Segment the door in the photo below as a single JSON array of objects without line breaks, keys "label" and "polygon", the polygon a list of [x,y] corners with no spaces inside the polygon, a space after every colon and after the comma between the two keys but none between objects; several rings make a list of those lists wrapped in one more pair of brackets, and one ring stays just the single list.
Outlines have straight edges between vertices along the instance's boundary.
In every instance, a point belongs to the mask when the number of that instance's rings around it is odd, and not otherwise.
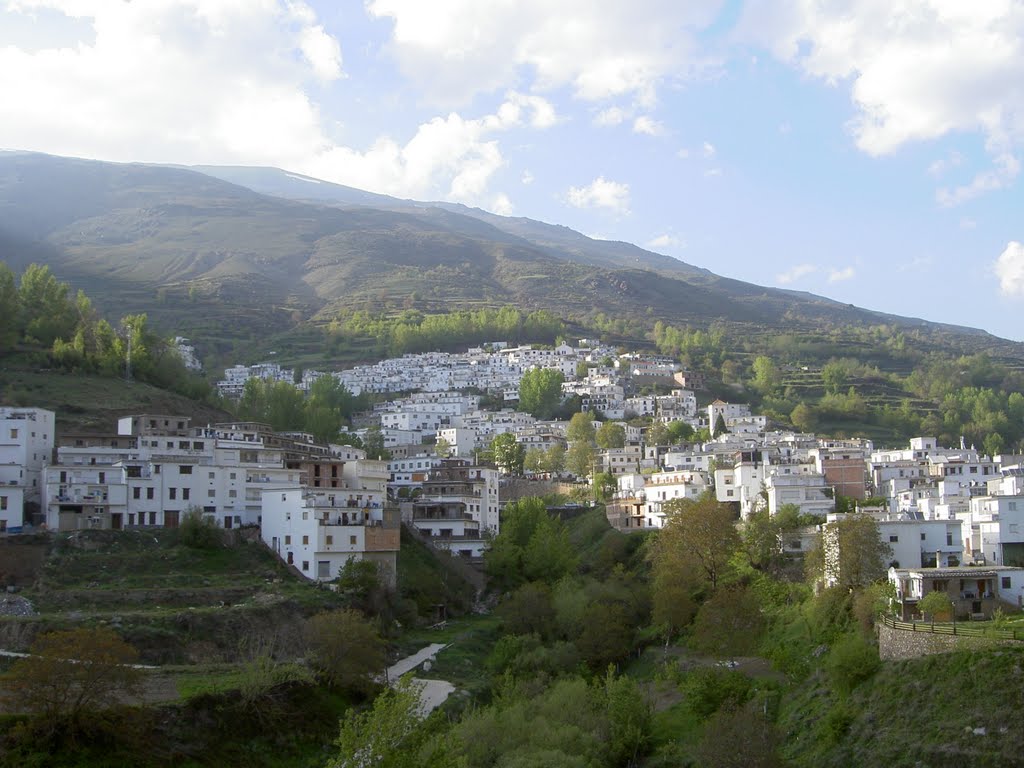
[{"label": "door", "polygon": [[232,529],[232,516],[224,516],[224,529]]},{"label": "door", "polygon": [[123,526],[122,525],[122,513],[111,513],[111,528],[114,530],[121,530]]},{"label": "door", "polygon": [[168,528],[175,528],[179,526],[179,511],[175,510],[173,511],[169,510],[164,512],[164,526]]}]

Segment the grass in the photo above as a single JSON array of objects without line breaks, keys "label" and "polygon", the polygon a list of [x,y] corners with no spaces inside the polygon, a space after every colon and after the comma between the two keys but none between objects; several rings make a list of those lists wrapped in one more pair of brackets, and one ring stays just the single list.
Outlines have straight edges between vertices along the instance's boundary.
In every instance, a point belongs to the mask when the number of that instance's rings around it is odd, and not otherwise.
[{"label": "grass", "polygon": [[229,420],[231,416],[223,411],[151,385],[92,375],[70,374],[40,368],[30,354],[5,354],[0,367],[0,405],[46,408],[57,413],[57,428],[60,433],[114,431],[117,417],[140,413],[169,413],[187,415],[199,424]]},{"label": "grass", "polygon": [[877,673],[845,698],[838,696],[824,678],[815,677],[786,696],[781,703],[779,721],[780,731],[786,738],[783,754],[795,766],[838,766],[883,764],[891,766],[942,765],[1001,766],[1021,765],[1024,752],[1024,733],[1019,726],[1019,714],[1024,708],[1024,649],[1004,647],[990,650],[942,654],[906,661],[885,663]]}]

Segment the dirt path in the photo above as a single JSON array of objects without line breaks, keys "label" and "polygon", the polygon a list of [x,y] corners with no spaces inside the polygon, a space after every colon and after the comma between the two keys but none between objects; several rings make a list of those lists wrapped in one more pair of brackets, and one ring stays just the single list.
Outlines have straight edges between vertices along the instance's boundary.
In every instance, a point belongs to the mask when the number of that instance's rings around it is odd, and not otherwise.
[{"label": "dirt path", "polygon": [[[425,717],[438,707],[442,705],[455,690],[455,686],[448,681],[413,677],[411,682],[418,688],[420,703],[420,716]],[[396,684],[402,676],[410,672],[420,666],[432,661],[439,652],[448,646],[444,644],[434,643],[407,657],[398,661],[387,669],[387,679],[392,686]]]}]

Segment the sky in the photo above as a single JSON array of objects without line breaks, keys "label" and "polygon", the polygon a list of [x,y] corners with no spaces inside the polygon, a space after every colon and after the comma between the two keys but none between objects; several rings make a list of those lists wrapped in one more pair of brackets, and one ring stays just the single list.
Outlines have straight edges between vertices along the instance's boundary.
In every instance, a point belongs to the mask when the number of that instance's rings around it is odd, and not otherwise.
[{"label": "sky", "polygon": [[444,200],[565,225],[594,237],[628,241],[732,278],[823,295],[868,309],[981,328],[1009,339],[1024,340],[1024,197],[1020,175],[1024,143],[1024,0],[365,0],[0,0],[0,147],[113,161],[272,166],[380,193],[422,200]]}]

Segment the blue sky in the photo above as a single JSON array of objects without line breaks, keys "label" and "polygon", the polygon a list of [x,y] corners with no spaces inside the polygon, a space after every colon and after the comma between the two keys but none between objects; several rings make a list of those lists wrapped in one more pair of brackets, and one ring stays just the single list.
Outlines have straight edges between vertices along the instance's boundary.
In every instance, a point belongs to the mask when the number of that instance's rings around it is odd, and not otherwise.
[{"label": "blue sky", "polygon": [[1024,340],[1024,206],[1019,175],[1024,135],[1024,3],[1014,0],[967,3],[957,0],[758,0],[705,2],[593,0],[368,0],[0,0],[0,146],[117,161],[271,165],[403,198],[453,201],[570,226],[592,236],[630,241],[740,280],[813,292],[876,310],[983,328],[1006,338]]}]

